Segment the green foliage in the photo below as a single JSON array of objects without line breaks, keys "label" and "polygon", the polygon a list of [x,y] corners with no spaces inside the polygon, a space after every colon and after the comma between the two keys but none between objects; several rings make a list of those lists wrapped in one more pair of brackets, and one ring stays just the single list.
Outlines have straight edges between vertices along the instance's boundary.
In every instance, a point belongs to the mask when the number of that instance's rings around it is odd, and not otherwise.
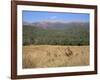
[{"label": "green foliage", "polygon": [[85,27],[81,27],[79,26],[81,25],[72,27],[61,29],[47,29],[49,28],[45,29],[33,26],[31,26],[23,25],[23,45],[28,45],[32,44],[37,45],[46,45],[44,44],[53,45],[89,45],[89,28]]}]

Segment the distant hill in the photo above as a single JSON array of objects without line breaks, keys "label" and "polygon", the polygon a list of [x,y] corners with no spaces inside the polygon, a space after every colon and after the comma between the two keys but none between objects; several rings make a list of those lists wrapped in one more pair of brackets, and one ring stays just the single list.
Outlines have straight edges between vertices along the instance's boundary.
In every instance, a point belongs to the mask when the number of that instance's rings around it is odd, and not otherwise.
[{"label": "distant hill", "polygon": [[48,28],[49,29],[63,29],[71,27],[77,27],[75,26],[79,27],[77,26],[82,27],[89,28],[89,23],[87,22],[63,22],[57,21],[59,22],[55,21],[57,22],[49,21],[43,21],[39,22],[36,22],[32,23],[24,22],[23,25],[27,25],[34,26],[46,29]]}]

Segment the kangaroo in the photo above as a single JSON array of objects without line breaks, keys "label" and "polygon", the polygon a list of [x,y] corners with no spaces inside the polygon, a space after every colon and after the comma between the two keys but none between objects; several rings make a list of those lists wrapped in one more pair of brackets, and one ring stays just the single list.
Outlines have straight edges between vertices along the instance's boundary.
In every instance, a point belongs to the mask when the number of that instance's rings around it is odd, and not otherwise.
[{"label": "kangaroo", "polygon": [[73,55],[73,53],[70,48],[67,48],[69,53],[69,55]]},{"label": "kangaroo", "polygon": [[69,46],[66,50],[65,48],[65,54],[66,56],[70,56],[74,54],[73,53],[70,49]]}]

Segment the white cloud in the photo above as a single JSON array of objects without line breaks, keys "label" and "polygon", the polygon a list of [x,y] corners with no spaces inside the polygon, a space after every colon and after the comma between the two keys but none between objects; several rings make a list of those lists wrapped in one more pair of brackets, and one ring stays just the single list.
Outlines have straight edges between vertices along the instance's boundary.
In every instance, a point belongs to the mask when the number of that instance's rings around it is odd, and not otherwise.
[{"label": "white cloud", "polygon": [[50,17],[50,19],[56,19],[57,17],[58,16],[54,16]]}]

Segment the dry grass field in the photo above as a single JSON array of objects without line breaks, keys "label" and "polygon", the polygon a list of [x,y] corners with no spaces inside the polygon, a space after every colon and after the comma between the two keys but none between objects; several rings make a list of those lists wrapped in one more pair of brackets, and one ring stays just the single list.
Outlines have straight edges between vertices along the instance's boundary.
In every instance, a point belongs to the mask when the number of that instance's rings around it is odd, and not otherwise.
[{"label": "dry grass field", "polygon": [[37,68],[52,67],[63,67],[67,66],[65,67],[70,66],[84,66],[89,65],[89,46],[60,46],[56,45],[58,46],[54,45],[31,45],[27,46],[23,46],[23,68]]}]

